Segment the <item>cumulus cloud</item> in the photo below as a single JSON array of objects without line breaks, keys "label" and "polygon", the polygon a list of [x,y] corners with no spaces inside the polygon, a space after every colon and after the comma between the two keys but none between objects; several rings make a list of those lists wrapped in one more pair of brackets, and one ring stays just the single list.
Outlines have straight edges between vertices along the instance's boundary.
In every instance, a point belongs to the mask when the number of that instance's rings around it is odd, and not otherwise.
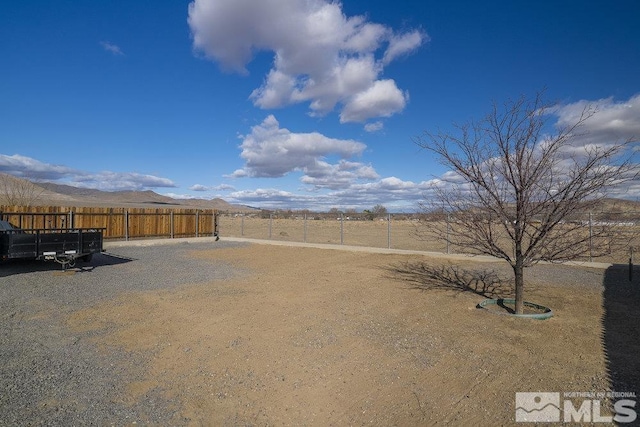
[{"label": "cumulus cloud", "polygon": [[193,191],[206,191],[210,190],[210,187],[198,184],[192,185],[189,189]]},{"label": "cumulus cloud", "polygon": [[371,117],[388,117],[399,111],[403,110],[408,99],[408,95],[399,90],[393,80],[378,80],[370,87],[349,99],[340,115],[340,122],[362,122]]},{"label": "cumulus cloud", "polygon": [[360,155],[366,147],[363,143],[352,140],[342,140],[327,137],[317,132],[307,133],[295,133],[280,127],[279,123],[273,115],[269,115],[262,123],[253,127],[251,133],[243,137],[241,157],[245,160],[245,167],[233,173],[233,177],[281,177],[293,171],[300,171],[307,173],[320,169],[324,158],[331,155],[346,159]]},{"label": "cumulus cloud", "polygon": [[[340,3],[326,0],[263,0],[258,2],[251,0],[196,0],[189,4],[188,21],[192,34],[194,49],[219,64],[224,69],[246,74],[246,67],[257,51],[265,51],[274,53],[273,67],[268,73],[262,86],[252,91],[250,98],[259,108],[275,108],[308,101],[311,115],[324,115],[339,106],[349,107],[348,114],[340,115],[343,122],[362,122],[370,118],[390,116],[402,110],[406,104],[407,93],[398,89],[394,80],[387,79],[381,88],[379,77],[389,63],[418,49],[429,37],[418,29],[401,34],[386,26],[368,21],[362,16],[345,17]],[[377,107],[362,108],[362,94],[375,99]]]},{"label": "cumulus cloud", "polygon": [[580,145],[593,144],[615,143],[630,139],[640,140],[640,93],[625,101],[616,101],[612,98],[601,99],[596,101],[590,101],[582,100],[577,102],[556,107],[552,112],[557,118],[556,127],[561,128],[575,123],[586,108],[590,107],[595,109],[596,113],[585,122],[580,137],[576,139]]},{"label": "cumulus cloud", "polygon": [[120,47],[107,41],[103,41],[99,43],[103,48],[106,51],[118,56],[120,56],[124,55],[124,54]]},{"label": "cumulus cloud", "polygon": [[107,191],[124,190],[144,190],[153,188],[176,187],[175,183],[169,179],[155,176],[128,172],[115,172],[107,171],[92,173],[71,168],[64,166],[45,163],[35,159],[17,154],[11,156],[0,154],[0,171],[8,174],[27,179],[39,181],[55,181],[59,183],[85,188],[93,188]]},{"label": "cumulus cloud", "polygon": [[[309,192],[296,193],[273,189],[267,190],[234,192],[233,195],[235,202],[258,205],[271,208],[288,208],[326,210],[332,207],[365,209],[377,204],[381,204],[392,210],[411,210],[416,208],[418,203],[426,201],[439,189],[455,186],[462,189],[466,184],[462,177],[454,172],[448,170],[434,178],[418,182],[403,179],[393,176],[380,178],[372,166],[344,159],[334,165],[318,159],[305,168],[301,183],[309,185],[304,189]],[[594,101],[581,101],[556,107],[551,113],[555,115],[553,124],[557,129],[575,121],[586,105],[597,106],[598,113],[586,122],[581,134],[577,137],[574,155],[578,155],[589,145],[605,145],[615,142],[640,138],[640,94],[626,100],[616,101],[610,98]],[[635,180],[608,189],[607,194],[612,197],[636,198],[640,196],[640,180]]]},{"label": "cumulus cloud", "polygon": [[[574,103],[558,106],[550,112],[557,116],[556,128],[562,129],[577,122],[585,110],[589,109],[596,112],[585,121],[583,125],[577,132],[570,146],[566,147],[563,153],[567,156],[558,166],[560,172],[564,170],[570,170],[575,162],[584,160],[588,154],[598,150],[613,148],[614,145],[629,141],[635,142],[628,152],[619,153],[621,158],[632,154],[636,156],[640,141],[640,93],[624,101],[615,101],[612,97],[593,101],[582,100]],[[607,195],[611,197],[639,197],[640,180],[636,176],[640,168],[637,164],[636,170],[631,172],[623,179],[625,182],[615,184],[606,189]],[[634,175],[636,178],[630,180]]]},{"label": "cumulus cloud", "polygon": [[337,164],[331,164],[322,161],[318,161],[312,166],[306,169],[306,173],[301,179],[302,183],[313,186],[316,189],[339,189],[351,186],[355,182],[359,180],[374,180],[380,177],[372,166],[359,163],[342,160]]},{"label": "cumulus cloud", "polygon": [[[602,153],[606,150],[620,147],[617,158],[612,158],[610,164],[599,166],[607,170],[619,172],[616,180],[602,190],[608,197],[636,197],[640,195],[637,191],[640,185],[637,175],[640,170],[640,166],[636,164],[634,168],[623,175],[618,166],[624,160],[629,160],[637,146],[623,146],[619,145],[628,141],[640,143],[640,95],[634,95],[626,101],[615,101],[611,98],[592,101],[583,100],[573,103],[553,106],[546,111],[552,125],[548,134],[543,134],[536,144],[539,156],[548,149],[551,142],[556,141],[559,134],[565,134],[570,130],[569,138],[558,154],[548,174],[555,183],[572,179],[577,169],[585,166],[595,153]],[[471,189],[471,185],[461,176],[452,170],[441,175],[435,183],[441,187],[454,187],[463,191]],[[502,169],[502,157],[487,158],[480,166],[486,174],[492,169]],[[581,121],[580,125],[575,127]]]},{"label": "cumulus cloud", "polygon": [[383,129],[384,125],[381,121],[378,121],[374,122],[365,124],[364,129],[366,131],[372,133],[377,132]]}]

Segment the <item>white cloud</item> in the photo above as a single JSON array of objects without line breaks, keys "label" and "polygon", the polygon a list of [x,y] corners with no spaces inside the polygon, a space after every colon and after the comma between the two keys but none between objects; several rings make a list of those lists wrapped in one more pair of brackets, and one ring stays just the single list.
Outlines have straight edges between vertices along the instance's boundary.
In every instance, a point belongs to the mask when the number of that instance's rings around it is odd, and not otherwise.
[{"label": "white cloud", "polygon": [[[567,156],[558,166],[558,172],[572,170],[574,163],[586,159],[587,155],[595,150],[612,148],[616,145],[630,140],[635,143],[627,152],[619,152],[619,158],[626,158],[633,153],[637,162],[637,149],[640,142],[640,93],[625,101],[615,101],[612,97],[593,101],[582,100],[574,103],[558,106],[549,112],[557,117],[556,128],[563,129],[577,122],[586,109],[591,109],[596,112],[585,121],[583,125],[577,130],[570,146],[566,147],[562,152]],[[607,195],[611,197],[639,197],[640,182],[637,178],[629,181],[625,177],[624,182],[615,184],[606,189]],[[613,168],[617,159],[614,159]]]},{"label": "white cloud", "polygon": [[[536,147],[540,153],[547,148],[549,143],[555,139],[559,133],[573,129],[567,141],[548,174],[554,183],[560,182],[565,179],[572,179],[577,167],[582,167],[590,156],[598,150],[606,150],[627,141],[634,141],[640,144],[640,95],[636,95],[625,101],[615,101],[611,98],[592,101],[584,100],[569,104],[555,106],[545,111],[550,117],[554,130],[541,136],[540,140],[536,141]],[[640,166],[636,165],[636,172],[631,171],[625,176],[619,175],[617,181],[602,190],[609,197],[639,197],[640,180],[636,179],[629,180],[640,170]],[[452,171],[448,171],[440,176],[435,182],[440,187],[455,187],[461,190],[470,189],[471,185],[460,175]],[[611,164],[599,166],[612,171],[617,171],[620,159],[629,159],[636,146],[626,146],[618,152],[619,158],[611,158]],[[489,168],[501,170],[502,157],[488,158],[481,166],[489,174]],[[580,120],[585,120],[577,128],[573,128]],[[501,174],[497,174],[498,179],[505,178]]]},{"label": "white cloud", "polygon": [[340,122],[362,122],[371,117],[388,117],[399,111],[403,110],[408,99],[408,95],[399,90],[393,80],[379,80],[366,90],[359,93],[350,99],[340,115]]},{"label": "white cloud", "polygon": [[219,184],[221,185],[213,186],[211,189],[215,191],[234,191],[236,190],[235,187],[227,184]]},{"label": "white cloud", "polygon": [[380,204],[397,211],[411,211],[415,209],[418,203],[432,187],[431,181],[417,183],[402,180],[395,177],[387,177],[374,182],[359,184],[353,184],[337,191],[302,193],[296,193],[274,189],[245,190],[236,192],[230,194],[231,202],[258,206],[275,209],[307,209],[319,211],[325,211],[332,207],[337,207],[343,209],[353,208],[362,210]]},{"label": "white cloud", "polygon": [[12,175],[23,178],[37,180],[56,180],[70,176],[80,174],[81,172],[65,166],[48,164],[35,159],[17,154],[11,156],[0,154],[0,171]]},{"label": "white cloud", "polygon": [[[327,210],[332,207],[366,209],[380,203],[392,211],[401,210],[411,211],[433,191],[434,186],[450,186],[461,182],[460,177],[451,172],[444,173],[437,178],[420,182],[409,181],[393,176],[380,178],[372,165],[352,160],[364,153],[366,146],[356,141],[330,138],[318,133],[296,133],[281,127],[274,116],[268,116],[262,123],[252,128],[249,135],[242,137],[242,157],[245,161],[245,167],[234,172],[233,176],[260,177],[279,177],[295,171],[301,173],[301,189],[294,191],[270,188],[237,191],[229,185],[208,186],[197,184],[191,187],[191,191],[226,191],[225,201],[272,208]],[[176,186],[170,179],[136,173],[106,172],[92,173],[60,165],[49,164],[26,156],[0,154],[0,171],[21,177],[51,181],[106,190],[134,190]],[[580,139],[579,150],[587,144],[604,144],[640,136],[640,94],[617,102],[610,98],[591,102],[583,101],[558,107],[553,112],[557,117],[557,127],[569,123],[586,104],[597,104],[599,112],[585,124],[586,135]],[[611,197],[640,198],[640,181],[636,180],[608,190]]]},{"label": "white cloud", "polygon": [[[278,190],[245,191],[233,193],[236,202],[257,205],[270,208],[283,208],[306,209],[325,211],[332,207],[364,209],[381,203],[392,211],[397,210],[410,211],[416,209],[418,203],[426,201],[433,195],[436,188],[466,185],[462,177],[452,171],[448,171],[435,178],[419,182],[408,181],[394,176],[379,178],[373,166],[344,160],[336,164],[331,164],[318,160],[305,169],[305,174],[300,181],[307,186],[308,193],[294,193]],[[575,148],[577,155],[589,144],[597,144],[604,145],[633,138],[637,140],[640,135],[640,95],[631,97],[628,101],[615,101],[608,99],[591,102],[583,101],[558,107],[551,112],[557,116],[556,127],[561,127],[573,121],[587,104],[597,105],[599,112],[584,124],[585,135],[581,135]],[[640,198],[640,180],[633,180],[621,186],[608,188],[608,195],[613,197]]]},{"label": "white cloud", "polygon": [[134,190],[139,191],[154,188],[167,188],[176,187],[175,183],[169,179],[150,175],[128,172],[118,172],[105,171],[97,173],[83,173],[79,175],[69,177],[69,185],[72,185],[85,188],[94,188],[106,191],[129,190]]},{"label": "white cloud", "polygon": [[388,64],[398,57],[405,55],[415,50],[420,47],[422,43],[428,41],[428,36],[418,31],[412,31],[412,32],[396,36],[396,35],[391,37],[388,48],[383,57],[383,63]]},{"label": "white cloud", "polygon": [[301,206],[308,206],[313,204],[315,197],[310,195],[306,195],[275,189],[266,189],[258,188],[251,190],[242,190],[230,193],[228,201],[232,203],[238,203],[250,205],[254,205],[258,204],[262,207],[285,208],[296,208],[305,209]]},{"label": "white cloud", "polygon": [[348,196],[352,198],[355,194],[358,198],[365,200],[376,199],[378,203],[385,204],[391,201],[412,201],[416,202],[424,198],[426,192],[432,189],[433,181],[424,181],[417,183],[410,181],[405,181],[395,177],[387,177],[374,182],[362,184],[355,184],[346,190],[335,194],[344,197]]},{"label": "white cloud", "polygon": [[384,128],[384,124],[380,121],[379,121],[374,122],[365,124],[364,129],[367,132],[373,133],[381,130]]},{"label": "white cloud", "polygon": [[254,100],[256,106],[264,109],[277,108],[289,103],[296,86],[296,80],[289,75],[278,70],[271,70],[267,76],[265,84],[261,88],[254,90],[249,97]]},{"label": "white cloud", "polygon": [[[253,0],[196,0],[189,4],[188,23],[192,33],[194,49],[219,64],[224,69],[247,74],[246,66],[258,51],[274,52],[273,68],[269,71],[262,86],[254,90],[250,96],[256,106],[263,108],[275,108],[308,101],[312,115],[324,115],[340,105],[349,105],[353,99],[377,86],[384,67],[397,58],[417,50],[429,37],[421,31],[413,30],[400,35],[384,25],[369,22],[362,16],[345,17],[340,3],[326,0],[264,0],[257,2]],[[397,88],[393,80],[386,80],[393,83],[396,91],[381,91],[377,88],[377,106],[383,109],[359,108],[356,113],[344,114],[341,121],[363,121],[369,118],[390,116],[402,110],[406,104],[405,94]],[[391,96],[388,100],[380,99],[384,96]],[[399,93],[403,101],[398,103]]]},{"label": "white cloud", "polygon": [[59,183],[85,188],[94,188],[108,191],[121,190],[144,190],[152,188],[171,187],[176,187],[175,183],[169,179],[155,176],[128,172],[117,172],[105,171],[97,173],[92,173],[71,168],[64,166],[48,164],[32,158],[16,154],[11,156],[0,154],[0,171],[19,177],[39,181],[55,181]]},{"label": "white cloud", "polygon": [[169,192],[166,192],[168,193],[163,193],[164,196],[179,200],[207,200],[206,198],[196,197],[192,196],[192,195]]},{"label": "white cloud", "polygon": [[332,155],[345,159],[360,155],[367,146],[354,140],[343,140],[330,138],[316,132],[308,133],[294,133],[284,128],[280,128],[279,123],[274,116],[270,115],[259,125],[253,127],[251,133],[243,137],[241,157],[245,160],[245,167],[233,173],[233,177],[281,177],[293,171],[300,171],[305,172],[316,169],[324,157]]},{"label": "white cloud", "polygon": [[222,184],[214,186],[207,186],[199,184],[195,184],[188,188],[190,189],[188,190],[201,192],[212,191],[234,191],[235,189],[236,188],[232,186],[227,184]]},{"label": "white cloud", "polygon": [[590,106],[596,109],[595,115],[588,119],[581,130],[583,134],[577,141],[583,145],[590,144],[616,143],[630,139],[640,140],[640,93],[625,101],[616,101],[612,98],[602,99],[595,101],[589,101],[583,100],[555,108],[550,112],[558,117],[556,127],[561,128],[576,122],[585,108]]},{"label": "white cloud", "polygon": [[116,45],[106,41],[101,41],[100,44],[103,48],[106,51],[118,56],[121,56],[125,54],[123,52],[120,48],[120,47]]},{"label": "white cloud", "polygon": [[302,183],[313,186],[316,189],[339,189],[349,187],[355,182],[359,180],[374,180],[380,177],[371,165],[365,165],[361,163],[342,160],[337,164],[333,165],[322,161],[318,161],[312,166],[305,169],[306,174],[301,179]]},{"label": "white cloud", "polygon": [[208,191],[212,188],[203,185],[197,184],[193,185],[189,188],[192,191]]},{"label": "white cloud", "polygon": [[272,189],[263,189],[259,188],[254,190],[240,190],[231,194],[232,197],[249,197],[257,199],[262,197],[262,199],[267,198],[278,197],[276,198],[285,197],[293,197],[294,193],[289,192],[280,190]]},{"label": "white cloud", "polygon": [[250,176],[246,169],[237,169],[231,174],[227,174],[223,175],[223,177],[228,178],[241,178],[248,177]]}]

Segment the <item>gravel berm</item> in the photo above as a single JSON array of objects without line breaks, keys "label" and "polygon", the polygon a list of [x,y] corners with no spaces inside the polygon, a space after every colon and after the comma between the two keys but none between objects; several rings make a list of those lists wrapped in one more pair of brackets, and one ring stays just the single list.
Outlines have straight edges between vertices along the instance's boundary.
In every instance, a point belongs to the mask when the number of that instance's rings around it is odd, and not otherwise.
[{"label": "gravel berm", "polygon": [[0,426],[40,426],[124,425],[136,422],[164,425],[176,423],[176,412],[171,404],[158,393],[149,393],[143,401],[127,401],[122,387],[144,374],[144,357],[112,348],[99,348],[91,339],[91,333],[74,332],[66,326],[65,321],[71,313],[130,292],[172,289],[182,286],[229,278],[239,273],[236,268],[222,262],[200,261],[189,256],[191,250],[224,248],[246,244],[204,239],[201,243],[183,241],[176,244],[150,244],[108,245],[108,252],[94,255],[90,263],[79,263],[65,273],[57,263],[28,261],[13,261],[0,264]]}]

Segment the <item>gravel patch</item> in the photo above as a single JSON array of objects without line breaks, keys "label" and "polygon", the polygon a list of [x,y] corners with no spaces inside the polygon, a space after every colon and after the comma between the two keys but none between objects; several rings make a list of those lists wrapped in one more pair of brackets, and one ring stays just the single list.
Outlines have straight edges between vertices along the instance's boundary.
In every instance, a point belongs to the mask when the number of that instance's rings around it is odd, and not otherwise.
[{"label": "gravel patch", "polygon": [[64,272],[58,264],[27,261],[0,264],[0,317],[2,325],[0,332],[0,425],[36,425],[59,426],[88,425],[121,425],[135,422],[168,425],[183,424],[187,421],[179,419],[174,405],[154,389],[134,401],[128,398],[123,385],[143,378],[145,358],[112,348],[98,347],[91,339],[91,332],[79,333],[71,330],[64,324],[71,313],[117,297],[128,292],[174,289],[183,286],[231,278],[242,272],[227,263],[198,260],[189,256],[192,250],[217,249],[245,245],[240,243],[222,241],[215,243],[183,243],[167,245],[113,247],[109,252],[94,255],[93,260]]}]

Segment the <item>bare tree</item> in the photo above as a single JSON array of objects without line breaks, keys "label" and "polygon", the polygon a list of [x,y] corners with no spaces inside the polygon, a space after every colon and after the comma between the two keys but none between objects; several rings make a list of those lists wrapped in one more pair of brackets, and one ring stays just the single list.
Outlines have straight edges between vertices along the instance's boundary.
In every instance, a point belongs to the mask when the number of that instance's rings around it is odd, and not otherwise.
[{"label": "bare tree", "polygon": [[368,220],[373,220],[378,217],[386,216],[388,213],[387,208],[380,204],[376,204],[371,210],[365,209],[363,212]]},{"label": "bare tree", "polygon": [[638,175],[627,149],[632,140],[585,144],[580,142],[584,125],[597,111],[592,107],[586,107],[573,123],[558,130],[556,136],[544,136],[550,107],[537,97],[506,102],[502,110],[496,106],[484,119],[455,127],[455,133],[425,133],[414,140],[418,145],[436,154],[442,164],[453,172],[435,186],[433,203],[422,207],[448,217],[447,230],[431,228],[454,246],[464,247],[468,252],[493,256],[508,261],[514,271],[516,313],[522,314],[524,306],[524,268],[541,261],[562,261],[574,259],[587,253],[594,238],[604,239],[611,237],[606,226],[586,233],[584,225],[572,220],[571,215],[577,211],[588,209],[600,200],[608,187],[634,178]]},{"label": "bare tree", "polygon": [[43,188],[28,180],[15,177],[8,174],[0,173],[0,205],[21,206],[29,207],[40,198],[44,190]]}]

